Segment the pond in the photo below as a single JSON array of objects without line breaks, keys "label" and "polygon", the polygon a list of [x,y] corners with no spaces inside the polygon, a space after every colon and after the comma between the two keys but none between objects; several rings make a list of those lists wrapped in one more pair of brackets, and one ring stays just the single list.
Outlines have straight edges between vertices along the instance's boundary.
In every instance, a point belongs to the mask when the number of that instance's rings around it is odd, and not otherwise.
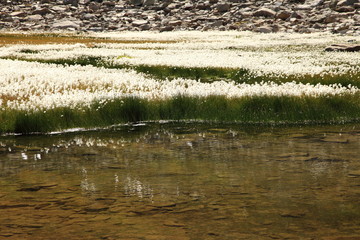
[{"label": "pond", "polygon": [[0,239],[180,239],[356,239],[360,239],[360,124],[331,126],[262,127],[206,123],[169,123],[148,123],[118,126],[110,129],[42,135],[18,136],[4,136],[0,138]]}]

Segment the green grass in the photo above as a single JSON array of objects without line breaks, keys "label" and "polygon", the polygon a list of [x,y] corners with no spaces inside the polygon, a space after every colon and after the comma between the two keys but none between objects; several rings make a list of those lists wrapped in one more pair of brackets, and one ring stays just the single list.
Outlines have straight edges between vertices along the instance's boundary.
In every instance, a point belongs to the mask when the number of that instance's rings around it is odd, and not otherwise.
[{"label": "green grass", "polygon": [[258,83],[262,81],[280,83],[290,82],[294,81],[312,85],[321,84],[325,85],[338,84],[346,87],[350,85],[360,88],[360,73],[347,73],[335,75],[334,74],[314,75],[307,74],[301,75],[277,76],[266,75],[262,76],[256,76],[246,69],[223,68],[211,67],[179,67],[159,65],[155,66],[151,65],[140,65],[118,64],[100,57],[84,56],[71,59],[32,59],[12,57],[4,57],[4,59],[13,59],[32,62],[66,65],[79,65],[84,66],[89,65],[97,67],[101,67],[111,69],[132,69],[139,73],[143,73],[160,80],[180,78],[194,79],[203,82],[211,82],[220,80],[233,81],[240,83],[246,83],[251,84]]},{"label": "green grass", "polygon": [[195,97],[179,96],[166,100],[148,100],[131,97],[110,101],[104,104],[96,102],[92,104],[90,108],[82,109],[58,108],[45,111],[30,112],[10,110],[0,111],[0,119],[2,123],[0,129],[2,133],[14,132],[19,133],[47,132],[79,127],[85,128],[104,127],[122,123],[145,121],[170,120],[201,120],[219,122],[237,122],[243,124],[258,124],[262,125],[273,124],[314,124],[356,122],[360,121],[360,107],[359,94],[329,97],[248,97],[229,99],[223,96]]}]

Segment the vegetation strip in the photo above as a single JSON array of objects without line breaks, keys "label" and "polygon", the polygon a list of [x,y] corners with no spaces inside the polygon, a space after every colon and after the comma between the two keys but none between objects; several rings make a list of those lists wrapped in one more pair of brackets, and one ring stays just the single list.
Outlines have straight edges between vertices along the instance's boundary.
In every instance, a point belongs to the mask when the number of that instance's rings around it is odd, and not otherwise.
[{"label": "vegetation strip", "polygon": [[85,66],[90,65],[96,67],[100,67],[110,69],[132,69],[139,73],[143,73],[160,80],[172,80],[178,78],[183,78],[199,80],[201,82],[212,82],[221,80],[230,81],[234,81],[237,83],[243,83],[252,84],[262,82],[272,82],[277,83],[296,82],[314,85],[318,84],[327,85],[331,85],[336,84],[345,87],[352,86],[360,88],[360,72],[356,73],[344,73],[336,75],[332,74],[316,74],[312,75],[308,74],[302,75],[290,75],[281,77],[269,76],[266,75],[262,76],[256,76],[246,69],[238,69],[214,67],[183,67],[167,66],[163,65],[159,66],[155,65],[135,65],[114,63],[101,57],[85,56],[81,56],[73,59],[40,59],[30,58],[8,57],[3,57],[0,59],[7,59],[31,62],[35,62],[53,64],[57,64],[67,66],[76,65]]},{"label": "vegetation strip", "polygon": [[77,127],[82,127],[86,128],[106,126],[122,123],[155,120],[203,120],[221,122],[236,122],[244,124],[287,124],[326,123],[333,122],[338,123],[356,121],[360,118],[360,107],[359,94],[354,95],[336,96],[331,98],[325,97],[265,97],[248,97],[232,99],[228,99],[224,96],[195,97],[179,96],[165,100],[150,100],[131,97],[117,99],[104,104],[97,102],[92,103],[89,108],[79,109],[73,109],[68,107],[56,108],[45,111],[36,111],[32,112],[15,110],[0,110],[0,119],[2,123],[0,130],[3,133],[10,132],[23,133],[46,132],[61,130]]}]

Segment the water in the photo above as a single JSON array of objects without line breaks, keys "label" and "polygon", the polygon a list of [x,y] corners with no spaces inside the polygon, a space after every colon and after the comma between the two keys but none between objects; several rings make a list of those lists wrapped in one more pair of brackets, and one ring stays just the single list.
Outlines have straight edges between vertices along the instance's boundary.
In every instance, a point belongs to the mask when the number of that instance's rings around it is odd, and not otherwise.
[{"label": "water", "polygon": [[0,239],[182,239],[360,239],[360,125],[261,128],[227,125],[183,123],[169,123],[118,127],[110,130],[34,136],[1,136],[0,159]]}]

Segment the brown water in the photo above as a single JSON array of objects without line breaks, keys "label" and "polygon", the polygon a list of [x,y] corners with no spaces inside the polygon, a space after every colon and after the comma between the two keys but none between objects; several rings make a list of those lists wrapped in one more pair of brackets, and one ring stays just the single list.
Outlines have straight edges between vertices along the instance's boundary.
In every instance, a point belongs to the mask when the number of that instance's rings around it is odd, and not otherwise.
[{"label": "brown water", "polygon": [[339,240],[360,239],[360,125],[300,127],[253,128],[233,125],[179,124],[149,124],[142,126],[123,126],[112,130],[41,136],[11,136],[1,137],[0,160],[0,239],[182,239],[335,239]]}]

